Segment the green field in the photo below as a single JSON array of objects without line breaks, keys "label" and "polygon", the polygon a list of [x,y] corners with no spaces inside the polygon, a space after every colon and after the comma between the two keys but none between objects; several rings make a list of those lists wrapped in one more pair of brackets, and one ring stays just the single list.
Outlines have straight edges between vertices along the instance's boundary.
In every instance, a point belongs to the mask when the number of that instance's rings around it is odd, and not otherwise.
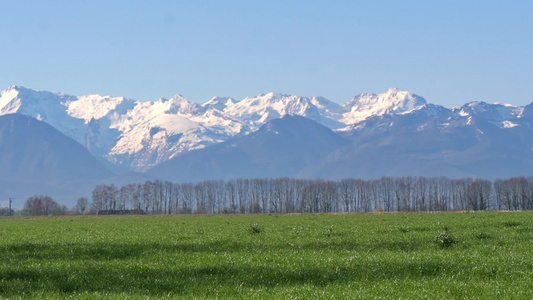
[{"label": "green field", "polygon": [[147,298],[255,298],[259,299],[374,298],[423,298],[456,299],[473,298],[496,299],[500,298],[533,299],[533,212],[502,213],[487,212],[483,213],[332,215],[272,215],[90,218],[20,219],[0,218],[0,297],[7,298]]}]

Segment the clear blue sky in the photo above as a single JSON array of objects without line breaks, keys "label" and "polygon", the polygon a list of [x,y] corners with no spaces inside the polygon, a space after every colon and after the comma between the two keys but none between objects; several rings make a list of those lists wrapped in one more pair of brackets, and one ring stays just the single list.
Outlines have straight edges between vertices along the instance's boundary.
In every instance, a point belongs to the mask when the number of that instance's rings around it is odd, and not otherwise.
[{"label": "clear blue sky", "polygon": [[429,102],[449,107],[479,100],[523,105],[533,102],[533,1],[273,1],[220,1],[73,1],[18,1],[0,2],[0,91],[15,83],[35,89],[59,91],[75,95],[94,94],[123,96],[139,100],[154,100],[180,93],[192,101],[202,103],[214,96],[227,96],[239,99],[272,91],[303,96],[322,96],[342,104],[362,92],[380,93],[392,86],[424,96]]}]

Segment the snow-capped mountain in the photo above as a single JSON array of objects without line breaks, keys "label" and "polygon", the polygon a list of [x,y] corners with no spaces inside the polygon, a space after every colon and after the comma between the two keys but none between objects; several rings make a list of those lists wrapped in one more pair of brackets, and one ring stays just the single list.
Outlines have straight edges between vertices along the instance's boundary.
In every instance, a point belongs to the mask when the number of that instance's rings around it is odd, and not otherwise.
[{"label": "snow-capped mountain", "polygon": [[422,106],[426,104],[426,100],[421,97],[410,93],[393,88],[382,94],[361,94],[342,106],[346,110],[342,114],[341,122],[348,125],[354,124],[362,121],[372,116],[378,116],[386,114],[396,114],[406,112]]},{"label": "snow-capped mountain", "polygon": [[363,94],[342,106],[321,97],[302,97],[272,93],[246,98],[240,101],[230,98],[216,97],[201,105],[191,101],[178,94],[170,99],[162,99],[152,102],[144,102],[118,97],[94,95],[82,96],[73,96],[57,92],[37,91],[17,86],[12,86],[0,93],[0,115],[18,113],[30,116],[46,122],[84,146],[94,155],[117,165],[136,170],[142,170],[172,158],[180,154],[222,142],[233,137],[247,134],[256,130],[269,121],[288,115],[296,115],[308,118],[331,129],[340,129],[373,115],[404,112],[425,103],[424,99],[410,93],[392,89],[381,95]]},{"label": "snow-capped mountain", "polygon": [[55,92],[37,91],[17,86],[12,86],[0,93],[0,115],[17,113],[29,116],[48,123],[61,132],[87,148],[92,153],[98,157],[105,157],[114,146],[115,142],[120,135],[119,131],[113,128],[113,125],[120,121],[120,116],[129,110],[135,105],[135,101],[122,98],[105,97],[94,95],[77,97]]},{"label": "snow-capped mountain", "polygon": [[166,160],[178,154],[200,148],[219,142],[243,132],[249,132],[248,127],[242,122],[222,113],[214,108],[203,107],[178,95],[170,99],[163,99],[153,102],[143,102],[117,97],[93,95],[77,97],[55,92],[36,91],[22,87],[12,86],[0,94],[0,115],[18,113],[30,116],[48,123],[66,135],[72,138],[90,150],[95,156],[104,158],[115,164],[134,169],[142,169]]},{"label": "snow-capped mountain", "polygon": [[[406,174],[426,173],[421,170],[454,170],[446,174],[482,176],[475,172],[468,172],[452,163],[451,158],[464,162],[467,156],[461,158],[457,156],[475,153],[479,159],[483,148],[492,153],[485,157],[517,157],[518,164],[529,165],[523,160],[533,148],[528,136],[533,136],[533,105],[519,107],[510,105],[473,102],[453,109],[427,103],[425,99],[414,94],[396,89],[391,89],[381,94],[360,94],[347,103],[341,105],[320,97],[304,97],[271,93],[239,100],[223,97],[216,97],[201,105],[191,101],[178,94],[170,99],[162,98],[153,102],[98,95],[74,96],[56,92],[37,91],[17,86],[13,86],[0,93],[0,115],[18,113],[30,116],[47,123],[84,146],[95,156],[108,162],[132,170],[144,170],[185,154],[230,140],[234,141],[247,136],[273,121],[286,116],[299,116],[307,118],[352,141],[349,145],[334,151],[315,165],[307,165],[299,176],[316,176],[320,177],[351,176],[368,177],[382,175],[403,174],[400,169]],[[442,169],[430,167],[421,163],[445,157],[451,160],[442,163]],[[500,144],[504,142],[517,151],[511,155]],[[370,164],[365,169],[364,163]]]},{"label": "snow-capped mountain", "polygon": [[72,138],[83,145],[85,137],[85,132],[83,126],[83,120],[73,118],[67,113],[68,103],[75,99],[74,97],[62,94],[43,91],[38,91],[16,86],[12,86],[0,93],[0,115],[17,113],[29,116],[45,122],[51,125],[64,134]]},{"label": "snow-capped mountain", "polygon": [[118,130],[121,134],[114,146],[108,153],[107,158],[113,163],[130,166],[139,170],[167,160],[181,153],[203,148],[208,145],[214,144],[241,133],[247,129],[245,124],[228,116],[213,108],[205,108],[184,98],[179,94],[170,99],[161,99],[155,102],[137,102],[136,106],[121,116],[121,121],[114,124],[109,128]]},{"label": "snow-capped mountain", "polygon": [[340,114],[342,109],[340,105],[321,97],[316,97],[310,98],[274,93],[262,94],[256,97],[246,98],[240,101],[235,101],[231,99],[227,99],[222,105],[220,101],[214,99],[204,105],[207,107],[215,107],[224,113],[237,119],[242,120],[248,124],[252,130],[256,130],[262,125],[271,120],[280,118],[286,115],[296,115],[305,117],[315,121],[328,127],[336,129],[345,126],[343,123],[339,122]]}]

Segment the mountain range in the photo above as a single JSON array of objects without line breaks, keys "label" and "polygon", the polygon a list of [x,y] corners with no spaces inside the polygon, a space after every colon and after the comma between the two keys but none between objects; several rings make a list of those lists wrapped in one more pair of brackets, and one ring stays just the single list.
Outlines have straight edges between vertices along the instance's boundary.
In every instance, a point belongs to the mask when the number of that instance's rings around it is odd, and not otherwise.
[{"label": "mountain range", "polygon": [[[385,176],[433,176],[497,178],[533,175],[533,104],[522,106],[473,102],[452,109],[428,103],[423,97],[393,88],[381,94],[360,94],[344,104],[338,104],[321,97],[304,97],[271,93],[238,100],[218,96],[203,104],[197,104],[178,94],[171,98],[151,102],[99,95],[73,96],[58,92],[38,91],[18,86],[12,86],[0,93],[0,162],[6,178],[0,184],[0,189],[14,182],[34,181],[37,174],[49,173],[60,182],[68,178],[73,182],[86,182],[87,187],[94,186],[94,182],[123,181],[127,178],[145,179],[154,178],[177,181],[262,177],[291,177],[337,179],[349,177],[374,178]],[[0,197],[10,196],[8,188]]]},{"label": "mountain range", "polygon": [[179,94],[169,99],[162,98],[154,102],[144,102],[118,97],[93,95],[77,97],[56,92],[37,91],[17,86],[12,86],[0,93],[0,115],[15,113],[27,115],[47,123],[85,147],[94,155],[126,169],[141,171],[184,153],[216,144],[234,137],[243,136],[258,129],[267,122],[285,115],[297,115],[305,117],[334,130],[345,128],[365,119],[370,116],[404,112],[425,104],[424,98],[392,88],[382,95],[362,94],[345,104],[341,105],[320,97],[310,98],[271,93],[238,101],[231,98],[216,97],[201,105],[188,100]]}]

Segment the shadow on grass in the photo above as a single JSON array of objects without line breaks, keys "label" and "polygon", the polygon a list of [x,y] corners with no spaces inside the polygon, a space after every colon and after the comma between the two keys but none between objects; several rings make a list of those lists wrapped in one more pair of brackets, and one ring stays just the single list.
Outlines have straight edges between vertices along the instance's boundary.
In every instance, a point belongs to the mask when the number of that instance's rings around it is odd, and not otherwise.
[{"label": "shadow on grass", "polygon": [[271,250],[315,250],[319,251],[328,250],[334,251],[339,250],[372,252],[370,251],[400,251],[409,252],[419,250],[426,247],[428,243],[417,241],[378,241],[363,243],[340,241],[320,241],[312,243],[293,244],[289,242],[272,244],[263,244],[254,241],[246,242],[209,241],[211,242],[194,243],[182,242],[161,244],[157,243],[122,244],[118,243],[46,244],[24,243],[0,246],[0,254],[5,258],[16,259],[40,259],[44,260],[51,259],[78,260],[117,260],[135,258],[157,253],[232,253],[262,249]]},{"label": "shadow on grass", "polygon": [[107,264],[66,267],[62,270],[21,268],[12,270],[6,269],[0,270],[0,294],[7,297],[18,295],[22,292],[29,295],[44,293],[68,294],[91,293],[125,293],[133,295],[166,295],[170,294],[184,296],[191,295],[208,297],[221,292],[229,296],[241,289],[247,290],[272,287],[312,285],[322,287],[338,283],[358,282],[368,284],[374,281],[411,279],[417,280],[426,279],[431,280],[458,267],[449,263],[421,261],[423,262],[411,262],[399,265],[395,263],[365,264],[356,264],[351,267],[325,267],[305,266],[296,268],[239,266],[230,264],[195,267],[186,267],[175,265],[162,265],[158,268],[135,265],[126,266],[106,265]]},{"label": "shadow on grass", "polygon": [[[366,245],[354,243],[319,243],[289,246],[285,244],[261,245],[254,242],[227,242],[214,241],[198,244],[191,243],[159,244],[55,244],[49,245],[26,243],[0,246],[0,253],[5,261],[0,266],[0,295],[7,297],[19,295],[23,292],[32,295],[43,293],[75,294],[82,293],[124,293],[136,295],[200,295],[211,297],[222,290],[230,296],[237,291],[238,287],[250,289],[281,286],[297,286],[308,284],[318,286],[357,281],[366,283],[376,280],[400,280],[408,278],[413,279],[438,276],[443,272],[449,272],[457,267],[449,263],[429,261],[402,263],[387,263],[371,264],[366,260],[344,264],[339,261],[331,265],[315,266],[289,264],[285,268],[282,261],[278,266],[266,267],[260,263],[255,267],[249,263],[232,263],[222,260],[202,263],[198,266],[191,266],[186,263],[180,265],[180,255],[189,254],[198,257],[215,253],[235,255],[240,257],[240,253],[254,257],[282,251],[302,251],[301,255],[306,255],[307,251],[336,250],[341,249],[355,251],[411,249],[419,247],[415,244],[398,242],[378,242]],[[166,255],[175,259],[165,259]],[[24,262],[32,262],[30,266]],[[266,251],[257,253],[253,251]]]}]

